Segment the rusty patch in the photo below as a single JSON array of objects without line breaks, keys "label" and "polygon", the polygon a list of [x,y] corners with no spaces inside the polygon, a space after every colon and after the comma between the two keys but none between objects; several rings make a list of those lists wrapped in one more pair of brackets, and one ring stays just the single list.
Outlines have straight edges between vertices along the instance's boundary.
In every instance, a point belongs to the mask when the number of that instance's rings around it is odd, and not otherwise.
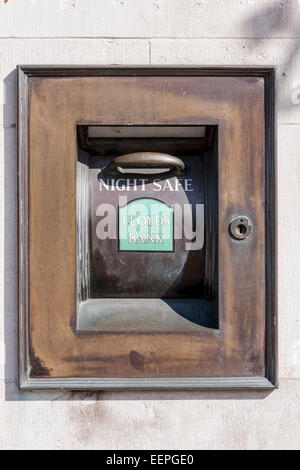
[{"label": "rusty patch", "polygon": [[34,378],[41,377],[47,377],[51,376],[51,373],[52,369],[48,369],[45,365],[44,361],[37,357],[33,348],[31,344],[30,344],[29,348],[30,364],[31,368],[30,369],[30,377]]},{"label": "rusty patch", "polygon": [[140,370],[144,370],[144,366],[146,362],[146,361],[145,357],[141,354],[134,350],[131,350],[129,354],[129,359],[130,363],[135,369]]}]

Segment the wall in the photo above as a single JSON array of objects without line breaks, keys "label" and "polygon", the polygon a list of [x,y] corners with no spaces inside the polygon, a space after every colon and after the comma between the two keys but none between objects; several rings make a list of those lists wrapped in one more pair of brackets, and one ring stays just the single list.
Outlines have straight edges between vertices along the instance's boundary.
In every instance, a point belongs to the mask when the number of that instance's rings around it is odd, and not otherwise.
[{"label": "wall", "polygon": [[[0,289],[0,391],[0,448],[29,449],[92,449],[96,448],[135,449],[140,448],[165,449],[172,448],[203,449],[271,449],[300,447],[300,251],[299,247],[300,181],[300,0],[16,0],[0,0],[0,67],[3,107],[0,143],[1,166],[0,173],[1,242],[0,247],[1,278]],[[277,65],[278,153],[279,321],[279,389],[269,394],[262,392],[235,393],[231,392],[133,392],[73,393],[69,392],[37,393],[19,393],[16,388],[17,366],[17,143],[16,116],[16,64],[118,64]]]}]

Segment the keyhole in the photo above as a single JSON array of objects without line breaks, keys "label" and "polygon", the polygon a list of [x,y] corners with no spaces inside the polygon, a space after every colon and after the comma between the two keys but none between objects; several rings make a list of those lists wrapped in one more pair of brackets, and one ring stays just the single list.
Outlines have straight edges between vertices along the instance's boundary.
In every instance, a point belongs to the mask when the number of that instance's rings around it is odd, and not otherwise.
[{"label": "keyhole", "polygon": [[247,229],[244,224],[240,224],[237,226],[237,230],[239,234],[240,235],[244,235],[246,233]]}]

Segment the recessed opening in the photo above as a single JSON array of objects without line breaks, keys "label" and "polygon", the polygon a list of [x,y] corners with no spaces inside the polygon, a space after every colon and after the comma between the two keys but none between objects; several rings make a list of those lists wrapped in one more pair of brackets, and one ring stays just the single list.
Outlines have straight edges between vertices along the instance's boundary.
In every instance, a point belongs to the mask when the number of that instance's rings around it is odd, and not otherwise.
[{"label": "recessed opening", "polygon": [[204,328],[218,329],[218,254],[217,250],[218,190],[218,171],[217,126],[118,126],[78,125],[77,130],[77,291],[78,295],[77,324],[78,331],[123,331],[127,330],[182,331]]}]

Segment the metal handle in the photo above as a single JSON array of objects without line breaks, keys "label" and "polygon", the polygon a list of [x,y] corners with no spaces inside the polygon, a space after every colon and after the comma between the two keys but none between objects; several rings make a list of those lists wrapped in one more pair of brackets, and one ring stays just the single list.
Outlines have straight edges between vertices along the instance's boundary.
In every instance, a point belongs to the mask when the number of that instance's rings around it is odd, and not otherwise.
[{"label": "metal handle", "polygon": [[123,173],[119,170],[122,168],[151,168],[155,169],[160,168],[167,168],[174,169],[174,173],[177,175],[182,175],[185,167],[184,162],[180,158],[167,154],[163,153],[151,152],[137,152],[123,155],[115,158],[111,161],[105,169],[105,172],[111,175],[119,175]]}]

